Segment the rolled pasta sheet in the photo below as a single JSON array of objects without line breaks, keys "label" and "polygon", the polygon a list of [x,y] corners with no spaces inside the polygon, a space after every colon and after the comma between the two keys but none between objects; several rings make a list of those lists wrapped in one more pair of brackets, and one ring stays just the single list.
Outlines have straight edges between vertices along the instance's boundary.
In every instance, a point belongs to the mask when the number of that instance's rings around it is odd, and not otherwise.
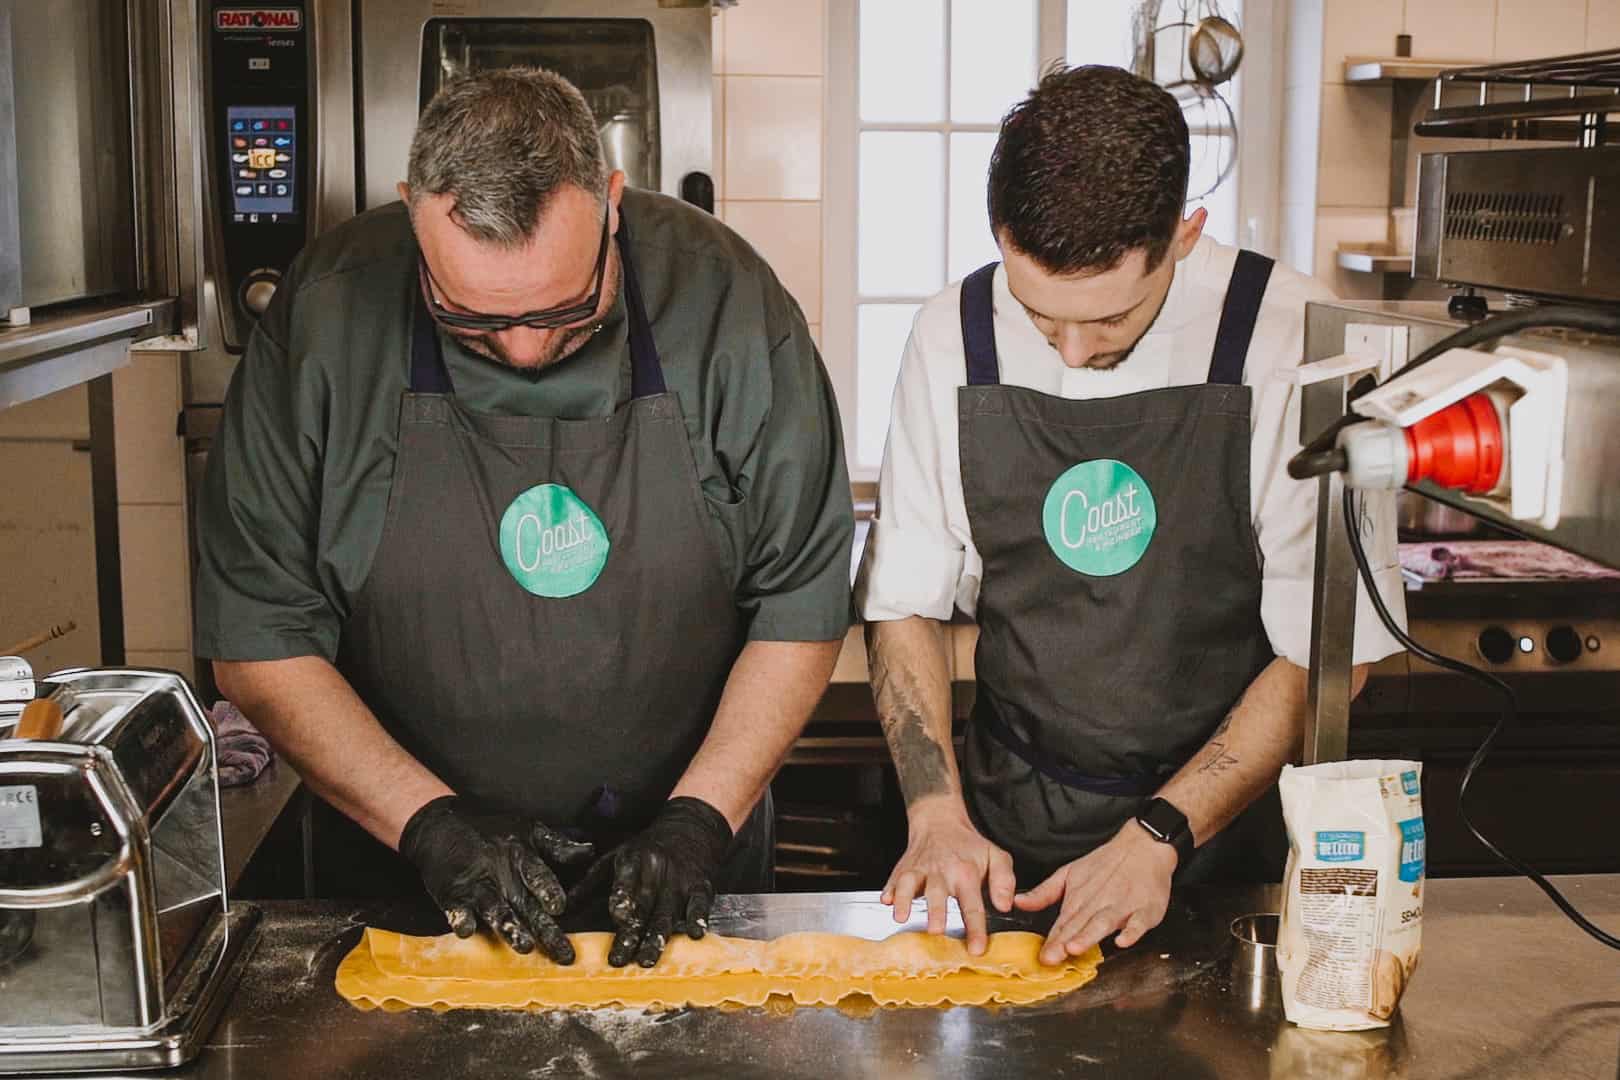
[{"label": "rolled pasta sheet", "polygon": [[412,937],[369,928],[337,969],[336,989],[359,1008],[495,1008],[536,1010],[623,1007],[651,1009],[726,1005],[757,1006],[776,996],[801,1005],[832,1005],[862,995],[882,1006],[1026,1005],[1078,989],[1094,979],[1102,958],[1098,948],[1050,967],[1038,963],[1041,935],[1019,931],[993,934],[984,956],[969,956],[963,940],[919,933],[900,933],[879,942],[838,934],[798,933],[767,941],[709,935],[695,942],[683,936],[671,940],[656,968],[613,968],[606,962],[612,936],[606,933],[571,934],[577,962],[563,967],[537,953],[522,956],[487,935]]}]

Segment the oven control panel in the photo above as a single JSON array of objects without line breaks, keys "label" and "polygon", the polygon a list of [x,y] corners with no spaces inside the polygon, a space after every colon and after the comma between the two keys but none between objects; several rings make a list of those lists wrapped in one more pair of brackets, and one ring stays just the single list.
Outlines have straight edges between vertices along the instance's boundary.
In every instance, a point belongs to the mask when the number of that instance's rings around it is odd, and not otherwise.
[{"label": "oven control panel", "polygon": [[[1504,616],[1494,619],[1441,619],[1414,621],[1410,630],[1417,641],[1438,652],[1491,671],[1527,673],[1561,671],[1620,671],[1620,618],[1590,617],[1562,618],[1519,618]],[[1414,658],[1411,665],[1414,674],[1439,670]]]},{"label": "oven control panel", "polygon": [[227,106],[229,135],[230,215],[232,223],[269,224],[295,220],[299,210],[295,177],[298,156],[297,117],[295,108],[283,105],[241,106]]},{"label": "oven control panel", "polygon": [[286,268],[308,240],[312,227],[310,151],[314,146],[309,81],[311,36],[306,0],[288,0],[273,6],[211,0],[208,39],[208,172],[211,182],[211,260],[227,350],[240,353],[257,319],[267,307]]}]

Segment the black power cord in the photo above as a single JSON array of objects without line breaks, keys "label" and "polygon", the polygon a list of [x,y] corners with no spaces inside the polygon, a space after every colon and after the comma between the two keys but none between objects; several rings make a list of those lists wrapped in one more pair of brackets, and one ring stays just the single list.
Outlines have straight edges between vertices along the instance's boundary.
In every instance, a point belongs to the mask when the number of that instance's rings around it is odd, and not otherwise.
[{"label": "black power cord", "polygon": [[1473,822],[1467,807],[1467,795],[1474,776],[1507,726],[1518,722],[1517,699],[1512,687],[1498,676],[1429,649],[1411,638],[1393,618],[1379,591],[1362,542],[1352,489],[1345,489],[1343,497],[1343,511],[1351,549],[1367,593],[1386,629],[1411,653],[1436,666],[1473,679],[1498,692],[1503,700],[1501,714],[1466,766],[1459,788],[1458,803],[1461,820],[1475,839],[1502,862],[1537,885],[1577,926],[1601,943],[1620,950],[1620,939],[1587,919],[1556,887],[1530,865],[1504,851],[1483,835]]},{"label": "black power cord", "polygon": [[1571,329],[1603,334],[1620,333],[1620,312],[1601,308],[1564,304],[1533,307],[1499,313],[1456,332],[1428,347],[1391,375],[1390,379],[1406,374],[1454,348],[1468,348],[1525,330],[1549,328]]}]

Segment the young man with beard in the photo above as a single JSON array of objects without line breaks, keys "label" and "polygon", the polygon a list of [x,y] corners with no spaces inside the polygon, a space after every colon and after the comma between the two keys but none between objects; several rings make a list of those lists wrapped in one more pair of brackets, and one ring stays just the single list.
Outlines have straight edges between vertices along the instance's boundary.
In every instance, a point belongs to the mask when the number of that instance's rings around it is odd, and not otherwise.
[{"label": "young man with beard", "polygon": [[[985,890],[997,910],[1061,908],[1040,957],[1051,964],[1111,935],[1130,946],[1164,917],[1173,880],[1278,880],[1285,848],[1275,780],[1301,746],[1310,632],[1316,486],[1289,480],[1284,466],[1298,445],[1298,394],[1276,374],[1302,360],[1305,302],[1329,295],[1308,278],[1205,237],[1206,211],[1185,212],[1190,142],[1180,107],[1167,91],[1117,68],[1085,67],[1052,73],[1004,119],[988,176],[989,221],[1003,257],[925,303],[902,359],[872,530],[856,587],[877,704],[907,805],[910,843],[883,892],[899,920],[924,896],[932,931],[943,930],[948,897],[959,901],[972,951],[985,948]],[[976,696],[959,766],[953,752],[943,625],[958,607],[977,619]],[[1355,647],[1357,688],[1369,664],[1397,650],[1362,598]],[[1385,600],[1402,611],[1392,523],[1369,542]]]}]

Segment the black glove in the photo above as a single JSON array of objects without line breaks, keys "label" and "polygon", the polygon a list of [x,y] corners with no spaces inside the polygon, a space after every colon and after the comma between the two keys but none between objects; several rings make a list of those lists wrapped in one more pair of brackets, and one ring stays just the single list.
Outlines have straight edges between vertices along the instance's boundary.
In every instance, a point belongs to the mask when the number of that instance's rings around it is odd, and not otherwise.
[{"label": "black glove", "polygon": [[576,897],[590,891],[611,867],[613,884],[608,901],[608,913],[618,928],[609,954],[610,966],[623,967],[633,959],[643,967],[653,967],[673,933],[683,932],[696,941],[704,936],[715,894],[713,883],[734,836],[724,816],[710,804],[692,797],[670,798],[647,828],[598,861],[573,892]]},{"label": "black glove", "polygon": [[416,866],[431,897],[444,912],[452,930],[462,939],[471,936],[480,925],[495,932],[520,954],[534,950],[537,939],[542,951],[558,964],[572,964],[575,950],[554,919],[565,910],[565,894],[548,863],[564,865],[582,862],[594,854],[593,846],[564,837],[536,821],[515,815],[476,812],[456,796],[442,796],[422,806],[407,823],[400,839],[399,852]]}]

